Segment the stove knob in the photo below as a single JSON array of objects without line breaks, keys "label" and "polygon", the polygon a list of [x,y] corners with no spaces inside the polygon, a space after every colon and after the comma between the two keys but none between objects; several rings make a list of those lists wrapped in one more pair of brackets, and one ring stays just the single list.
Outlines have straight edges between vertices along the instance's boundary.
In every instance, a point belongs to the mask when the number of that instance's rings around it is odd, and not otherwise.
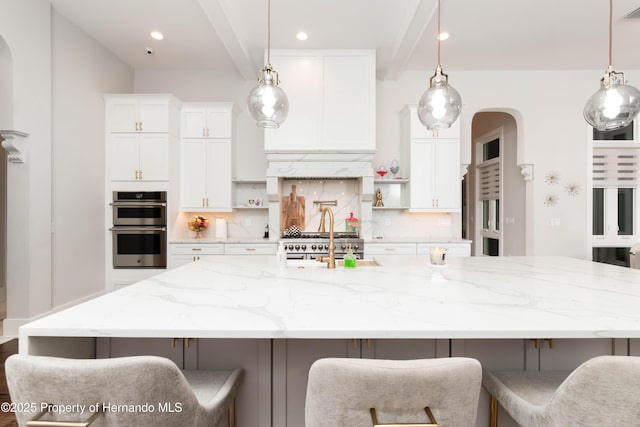
[{"label": "stove knob", "polygon": [[341,247],[342,250],[346,250],[347,247],[346,244],[342,244]]},{"label": "stove knob", "polygon": [[329,249],[329,245],[327,244],[325,244],[324,247],[325,250],[328,250]]},{"label": "stove knob", "polygon": [[302,244],[301,247],[303,251],[305,251],[307,247],[306,244]]},{"label": "stove knob", "polygon": [[293,244],[289,244],[288,247],[289,250],[293,250],[294,248]]},{"label": "stove knob", "polygon": [[353,248],[356,250],[358,250],[359,246],[358,244],[354,244]]},{"label": "stove knob", "polygon": [[317,247],[314,243],[312,246],[311,244],[311,249],[315,251]]},{"label": "stove knob", "polygon": [[295,249],[298,250],[300,249],[300,245],[295,245]]}]

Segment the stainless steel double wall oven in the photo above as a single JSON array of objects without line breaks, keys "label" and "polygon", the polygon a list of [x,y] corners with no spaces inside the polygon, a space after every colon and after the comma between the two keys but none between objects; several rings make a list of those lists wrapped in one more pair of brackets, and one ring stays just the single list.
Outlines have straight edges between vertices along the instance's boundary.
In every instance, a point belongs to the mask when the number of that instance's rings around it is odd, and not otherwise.
[{"label": "stainless steel double wall oven", "polygon": [[167,196],[165,191],[114,191],[111,205],[113,210],[113,227],[111,228],[113,240],[113,268],[167,268]]}]

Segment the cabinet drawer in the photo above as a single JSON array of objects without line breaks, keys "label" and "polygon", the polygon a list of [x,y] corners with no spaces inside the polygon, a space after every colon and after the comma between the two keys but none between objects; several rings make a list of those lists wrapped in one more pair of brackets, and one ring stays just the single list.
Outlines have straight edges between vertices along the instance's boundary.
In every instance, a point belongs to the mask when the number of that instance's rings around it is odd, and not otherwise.
[{"label": "cabinet drawer", "polygon": [[470,257],[470,243],[418,243],[417,246],[417,255],[429,255],[430,248],[434,247],[447,248],[446,256],[449,258],[456,257]]},{"label": "cabinet drawer", "polygon": [[259,243],[261,244],[225,244],[225,255],[268,255],[275,254],[278,246],[274,243],[265,244]]},{"label": "cabinet drawer", "polygon": [[365,243],[365,256],[374,255],[416,255],[416,243]]},{"label": "cabinet drawer", "polygon": [[220,255],[224,254],[224,245],[221,243],[216,243],[208,244],[204,243],[202,244],[171,244],[170,246],[172,254],[181,255]]}]

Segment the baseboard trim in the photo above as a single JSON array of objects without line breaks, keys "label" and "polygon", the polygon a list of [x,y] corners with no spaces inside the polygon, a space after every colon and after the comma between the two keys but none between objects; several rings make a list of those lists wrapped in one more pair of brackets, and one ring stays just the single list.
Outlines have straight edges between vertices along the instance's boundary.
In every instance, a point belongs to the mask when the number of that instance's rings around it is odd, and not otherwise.
[{"label": "baseboard trim", "polygon": [[3,337],[17,338],[19,333],[19,329],[21,326],[38,319],[55,313],[95,298],[105,294],[105,291],[100,291],[95,293],[61,305],[44,313],[35,316],[30,318],[7,318],[2,321]]}]

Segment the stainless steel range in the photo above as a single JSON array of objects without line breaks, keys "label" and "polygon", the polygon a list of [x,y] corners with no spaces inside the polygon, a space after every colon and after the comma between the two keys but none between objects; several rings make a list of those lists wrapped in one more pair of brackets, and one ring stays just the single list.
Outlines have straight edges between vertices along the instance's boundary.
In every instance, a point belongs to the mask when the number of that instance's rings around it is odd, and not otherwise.
[{"label": "stainless steel range", "polygon": [[[328,256],[329,250],[329,232],[303,232],[297,237],[286,237],[279,240],[284,243],[287,255],[287,259],[313,259],[320,257]],[[350,244],[353,252],[357,259],[363,259],[364,251],[364,240],[358,237],[357,233],[350,233],[334,232],[335,258],[342,259],[347,251]]]}]

